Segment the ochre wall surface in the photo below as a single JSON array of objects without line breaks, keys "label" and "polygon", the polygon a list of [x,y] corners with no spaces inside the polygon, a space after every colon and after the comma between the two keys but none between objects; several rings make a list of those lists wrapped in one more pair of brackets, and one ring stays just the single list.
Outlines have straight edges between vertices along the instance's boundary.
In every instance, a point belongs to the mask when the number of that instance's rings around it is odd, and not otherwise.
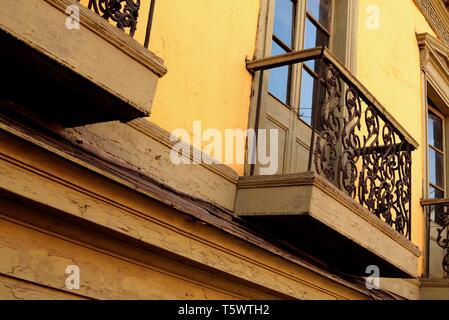
[{"label": "ochre wall surface", "polygon": [[[221,1],[199,0],[184,1],[174,0],[163,0],[156,3],[150,49],[163,59],[170,72],[159,82],[150,120],[168,131],[178,128],[184,128],[192,134],[192,122],[201,119],[203,129],[215,128],[223,133],[225,129],[247,129],[252,77],[245,67],[245,58],[251,59],[254,55],[260,0],[233,0]],[[146,23],[144,18],[136,37],[137,41],[142,41],[145,31],[143,27]],[[231,165],[238,173],[243,174],[243,165]],[[145,5],[142,12],[147,12]]]}]

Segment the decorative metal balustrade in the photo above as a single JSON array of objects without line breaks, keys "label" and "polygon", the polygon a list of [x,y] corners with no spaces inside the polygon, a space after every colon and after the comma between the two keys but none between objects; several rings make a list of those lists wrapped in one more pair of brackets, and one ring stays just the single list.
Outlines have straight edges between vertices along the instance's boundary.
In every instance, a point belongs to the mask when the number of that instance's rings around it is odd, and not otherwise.
[{"label": "decorative metal balustrade", "polygon": [[[115,23],[117,27],[122,30],[127,30],[130,36],[134,37],[138,25],[139,11],[141,7],[141,0],[89,0],[88,4],[88,8],[92,10],[106,20]],[[148,48],[150,37],[153,19],[156,0],[150,0],[150,6],[147,26],[144,46]],[[78,0],[79,3],[82,0]]]},{"label": "decorative metal balustrade", "polygon": [[[422,201],[422,205],[426,210],[426,262],[426,276],[429,277],[430,269],[430,264],[434,258],[431,253],[431,241],[434,241],[442,251],[442,258],[441,265],[445,276],[449,276],[449,199],[431,199]],[[436,229],[436,234],[432,234],[432,228]]]},{"label": "decorative metal balustrade", "polygon": [[352,74],[326,48],[315,48],[308,50],[247,62],[247,69],[252,72],[260,72],[259,93],[257,112],[259,114],[263,86],[264,70],[306,62],[314,60],[314,72],[317,78],[315,87],[309,160],[309,171],[314,171],[325,178],[337,187],[406,237],[410,238],[411,222],[411,178],[412,152],[418,145]]}]

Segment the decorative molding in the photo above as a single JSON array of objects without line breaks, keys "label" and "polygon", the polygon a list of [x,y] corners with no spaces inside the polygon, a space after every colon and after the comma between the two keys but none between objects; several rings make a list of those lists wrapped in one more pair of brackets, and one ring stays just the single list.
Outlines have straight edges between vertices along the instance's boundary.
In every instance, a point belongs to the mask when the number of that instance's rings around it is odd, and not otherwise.
[{"label": "decorative molding", "polygon": [[422,71],[425,72],[427,71],[427,65],[429,64],[430,60],[430,54],[428,49],[424,47],[425,48],[420,49],[420,63]]},{"label": "decorative molding", "polygon": [[421,69],[425,74],[427,82],[435,89],[445,105],[449,107],[449,47],[437,39],[427,33],[417,34],[417,40],[420,51],[420,55]]},{"label": "decorative molding", "polygon": [[449,73],[449,46],[445,45],[438,40],[427,33],[422,34],[417,34],[418,45],[420,49],[421,58],[420,56],[421,66],[422,70],[426,72],[428,64],[434,59],[439,64],[441,68]]},{"label": "decorative molding", "polygon": [[446,0],[414,0],[423,13],[427,20],[431,26],[441,39],[444,42],[449,45],[449,12],[448,10],[449,6],[449,2]]}]

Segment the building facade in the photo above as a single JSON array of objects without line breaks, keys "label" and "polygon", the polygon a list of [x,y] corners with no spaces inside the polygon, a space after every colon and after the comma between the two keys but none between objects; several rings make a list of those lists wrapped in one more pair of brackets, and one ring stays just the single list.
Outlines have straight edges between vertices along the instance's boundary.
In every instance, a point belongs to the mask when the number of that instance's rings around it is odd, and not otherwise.
[{"label": "building facade", "polygon": [[449,4],[448,0],[191,0],[1,0],[0,5],[1,63],[5,81],[0,92],[0,299],[307,299],[367,300],[372,299],[449,299],[449,199]]}]

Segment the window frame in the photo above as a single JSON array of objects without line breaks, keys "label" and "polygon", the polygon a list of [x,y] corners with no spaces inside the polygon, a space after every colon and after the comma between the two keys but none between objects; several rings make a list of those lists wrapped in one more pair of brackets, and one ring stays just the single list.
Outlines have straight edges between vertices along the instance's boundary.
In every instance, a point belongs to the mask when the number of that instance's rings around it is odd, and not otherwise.
[{"label": "window frame", "polygon": [[[449,129],[449,118],[442,113],[437,104],[432,101],[430,97],[428,97],[426,117],[426,157],[427,161],[426,166],[426,198],[431,199],[441,199],[436,197],[431,197],[430,190],[432,188],[441,192],[443,192],[443,196],[440,198],[447,198],[448,192],[448,187],[449,179],[447,178],[448,170],[448,166],[449,156],[448,152],[449,148],[449,139],[447,139],[446,135]],[[430,181],[431,168],[430,167],[430,150],[433,150],[443,156],[442,167],[443,165],[443,187],[438,186]],[[431,145],[429,139],[429,124],[430,114],[440,119],[442,127],[442,150],[436,147]],[[436,213],[433,211],[431,214],[430,221],[439,225],[440,225],[436,218]]]},{"label": "window frame", "polygon": [[[293,17],[292,28],[292,48],[287,45],[278,37],[274,34],[275,10],[276,0],[267,0],[270,2],[269,9],[269,21],[266,34],[267,44],[266,57],[271,56],[272,50],[272,43],[274,42],[287,52],[291,52],[304,50],[305,44],[305,37],[307,18],[315,27],[328,36],[328,48],[332,51],[334,36],[334,28],[335,0],[330,0],[329,31],[318,21],[312,15],[307,8],[307,0],[291,0],[294,4],[295,11]],[[301,98],[301,91],[303,80],[303,70],[309,74],[316,82],[318,75],[306,63],[302,63],[289,67],[286,99],[285,103],[271,92],[268,87],[267,93],[284,106],[296,112],[299,119],[309,126],[311,125],[302,119],[300,106]],[[268,76],[268,83],[270,81]]]},{"label": "window frame", "polygon": [[[427,124],[430,119],[429,115],[431,114],[437,117],[441,120],[442,128],[442,150],[430,144],[429,137],[429,129],[428,124],[427,127],[427,144],[426,142],[427,150],[427,197],[430,198],[430,189],[433,188],[444,193],[443,198],[447,196],[447,164],[448,158],[447,149],[447,140],[446,136],[447,128],[447,120],[445,116],[441,113],[433,102],[429,99],[428,105],[427,118]],[[431,171],[430,166],[430,150],[433,150],[443,156],[443,160],[442,164],[443,168],[443,187],[433,184],[430,180],[430,175]]]},{"label": "window frame", "polygon": [[[357,39],[359,19],[359,0],[334,0],[332,8],[332,23],[331,27],[332,32],[329,47],[333,54],[346,66],[348,70],[355,74],[357,69]],[[251,99],[248,120],[248,129],[252,129],[257,130],[261,128],[266,128],[267,103],[268,99],[273,99],[284,105],[285,109],[293,112],[293,108],[281,102],[274,96],[269,93],[268,78],[269,72],[258,72],[253,75]],[[272,33],[274,29],[274,0],[260,0],[260,8],[256,38],[256,42],[255,51],[252,59],[261,59],[272,56]],[[299,104],[299,92],[293,85],[292,97],[293,101]],[[251,175],[253,166],[248,164],[249,160],[245,163],[245,175]],[[304,34],[299,32],[299,41],[303,42]],[[305,21],[304,16],[302,19],[297,18],[296,21]],[[292,75],[298,78],[298,71]],[[299,87],[303,84],[299,82]]]}]

